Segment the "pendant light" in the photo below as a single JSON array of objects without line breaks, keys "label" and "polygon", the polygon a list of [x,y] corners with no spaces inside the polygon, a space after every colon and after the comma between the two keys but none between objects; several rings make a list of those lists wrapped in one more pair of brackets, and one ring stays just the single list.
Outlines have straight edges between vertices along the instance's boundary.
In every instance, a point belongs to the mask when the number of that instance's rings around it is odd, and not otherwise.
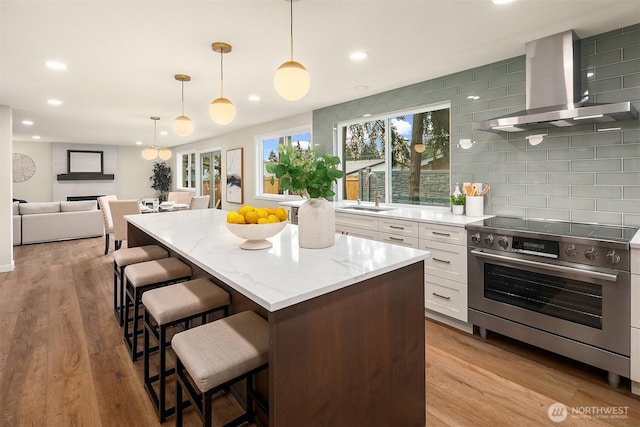
[{"label": "pendant light", "polygon": [[305,96],[309,90],[310,86],[310,77],[308,72],[302,64],[293,60],[293,2],[299,0],[284,0],[290,2],[290,60],[280,65],[274,76],[274,85],[277,92],[282,98],[292,101],[298,100]]},{"label": "pendant light", "polygon": [[194,128],[194,124],[192,120],[184,114],[184,82],[187,82],[191,80],[191,76],[184,74],[175,74],[175,79],[181,82],[181,115],[174,119],[173,124],[173,129],[175,133],[179,136],[188,136],[193,132]]},{"label": "pendant light", "polygon": [[220,97],[216,99],[210,104],[209,111],[209,115],[213,121],[221,125],[225,125],[232,122],[236,115],[236,111],[235,107],[231,101],[223,96],[223,54],[231,52],[232,46],[223,42],[214,42],[211,47],[213,51],[220,53]]},{"label": "pendant light", "polygon": [[144,149],[142,153],[142,157],[146,160],[153,160],[158,157],[162,160],[167,160],[172,157],[172,153],[170,149],[165,147],[158,148],[156,141],[157,127],[157,121],[161,119],[155,116],[151,116],[150,119],[154,121],[154,144]]}]

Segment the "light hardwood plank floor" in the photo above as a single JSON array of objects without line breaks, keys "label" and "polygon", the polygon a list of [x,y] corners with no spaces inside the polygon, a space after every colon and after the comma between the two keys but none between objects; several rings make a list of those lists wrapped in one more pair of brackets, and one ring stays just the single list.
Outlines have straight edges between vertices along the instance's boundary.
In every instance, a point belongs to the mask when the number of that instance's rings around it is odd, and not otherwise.
[{"label": "light hardwood plank floor", "polygon": [[[112,308],[112,257],[102,255],[104,239],[97,238],[14,247],[15,271],[0,274],[0,426],[155,426],[159,424],[154,410],[142,384],[142,362],[131,362]],[[432,426],[522,426],[555,425],[578,426],[640,426],[640,398],[630,393],[628,379],[615,391],[608,387],[605,372],[495,334],[486,341],[426,319],[425,323],[426,343],[427,425]],[[571,414],[561,423],[551,422],[547,410],[555,401],[579,411],[624,411],[620,418],[605,419],[603,415],[575,416]],[[239,405],[231,398],[223,396],[215,402],[216,425],[221,425],[239,413]],[[186,420],[187,427],[200,425],[199,418],[191,412]],[[170,419],[165,425],[175,425]]]}]

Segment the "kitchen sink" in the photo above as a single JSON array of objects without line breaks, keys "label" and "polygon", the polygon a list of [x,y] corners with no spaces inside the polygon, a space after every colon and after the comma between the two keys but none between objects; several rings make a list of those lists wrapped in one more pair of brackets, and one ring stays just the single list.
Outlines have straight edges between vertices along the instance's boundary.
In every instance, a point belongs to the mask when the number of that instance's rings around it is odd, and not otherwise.
[{"label": "kitchen sink", "polygon": [[388,211],[396,209],[396,208],[385,207],[375,206],[370,206],[355,205],[351,206],[343,206],[338,209],[354,210],[358,211],[377,212],[381,212]]}]

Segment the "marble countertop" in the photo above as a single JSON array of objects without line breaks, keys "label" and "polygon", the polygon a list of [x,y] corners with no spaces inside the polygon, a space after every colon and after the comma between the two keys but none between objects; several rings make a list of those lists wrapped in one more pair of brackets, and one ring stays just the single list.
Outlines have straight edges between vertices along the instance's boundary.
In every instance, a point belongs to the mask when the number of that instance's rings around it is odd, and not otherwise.
[{"label": "marble countertop", "polygon": [[225,226],[227,212],[215,209],[179,211],[159,214],[126,215],[128,221],[177,253],[269,311],[275,311],[421,261],[429,257],[429,252],[355,237],[337,234],[335,246],[323,249],[305,249],[298,246],[297,226],[289,224],[277,235],[268,239],[274,245],[269,249],[252,251],[239,249],[244,240],[232,234]]},{"label": "marble countertop", "polygon": [[[453,215],[449,207],[413,206],[393,204],[381,204],[379,206],[390,210],[385,210],[377,212],[373,212],[350,209],[348,208],[354,206],[373,207],[373,203],[363,202],[359,205],[355,202],[340,201],[338,202],[332,202],[337,212],[371,216],[382,218],[388,218],[401,219],[453,226],[463,227],[467,224],[474,222],[481,221],[487,218],[491,218],[493,215],[477,216]],[[293,201],[280,202],[280,205],[292,207],[298,207],[306,200],[297,200]]]}]

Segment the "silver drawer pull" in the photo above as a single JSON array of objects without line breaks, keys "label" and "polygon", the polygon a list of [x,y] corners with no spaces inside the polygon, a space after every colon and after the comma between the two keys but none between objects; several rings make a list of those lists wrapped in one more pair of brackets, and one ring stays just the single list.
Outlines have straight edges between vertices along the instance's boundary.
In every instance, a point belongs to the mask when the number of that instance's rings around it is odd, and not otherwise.
[{"label": "silver drawer pull", "polygon": [[391,240],[403,242],[405,240],[402,238],[397,238],[392,236],[388,236],[389,240]]},{"label": "silver drawer pull", "polygon": [[400,226],[398,226],[390,225],[389,228],[393,229],[404,230],[404,227]]},{"label": "silver drawer pull", "polygon": [[441,295],[436,293],[432,293],[433,296],[441,298],[441,299],[450,300],[450,297]]},{"label": "silver drawer pull", "polygon": [[450,233],[446,233],[440,232],[432,231],[432,234],[440,236],[450,237]]},{"label": "silver drawer pull", "polygon": [[433,261],[435,261],[443,263],[450,264],[450,261],[448,260],[439,259],[439,258],[432,257]]}]

